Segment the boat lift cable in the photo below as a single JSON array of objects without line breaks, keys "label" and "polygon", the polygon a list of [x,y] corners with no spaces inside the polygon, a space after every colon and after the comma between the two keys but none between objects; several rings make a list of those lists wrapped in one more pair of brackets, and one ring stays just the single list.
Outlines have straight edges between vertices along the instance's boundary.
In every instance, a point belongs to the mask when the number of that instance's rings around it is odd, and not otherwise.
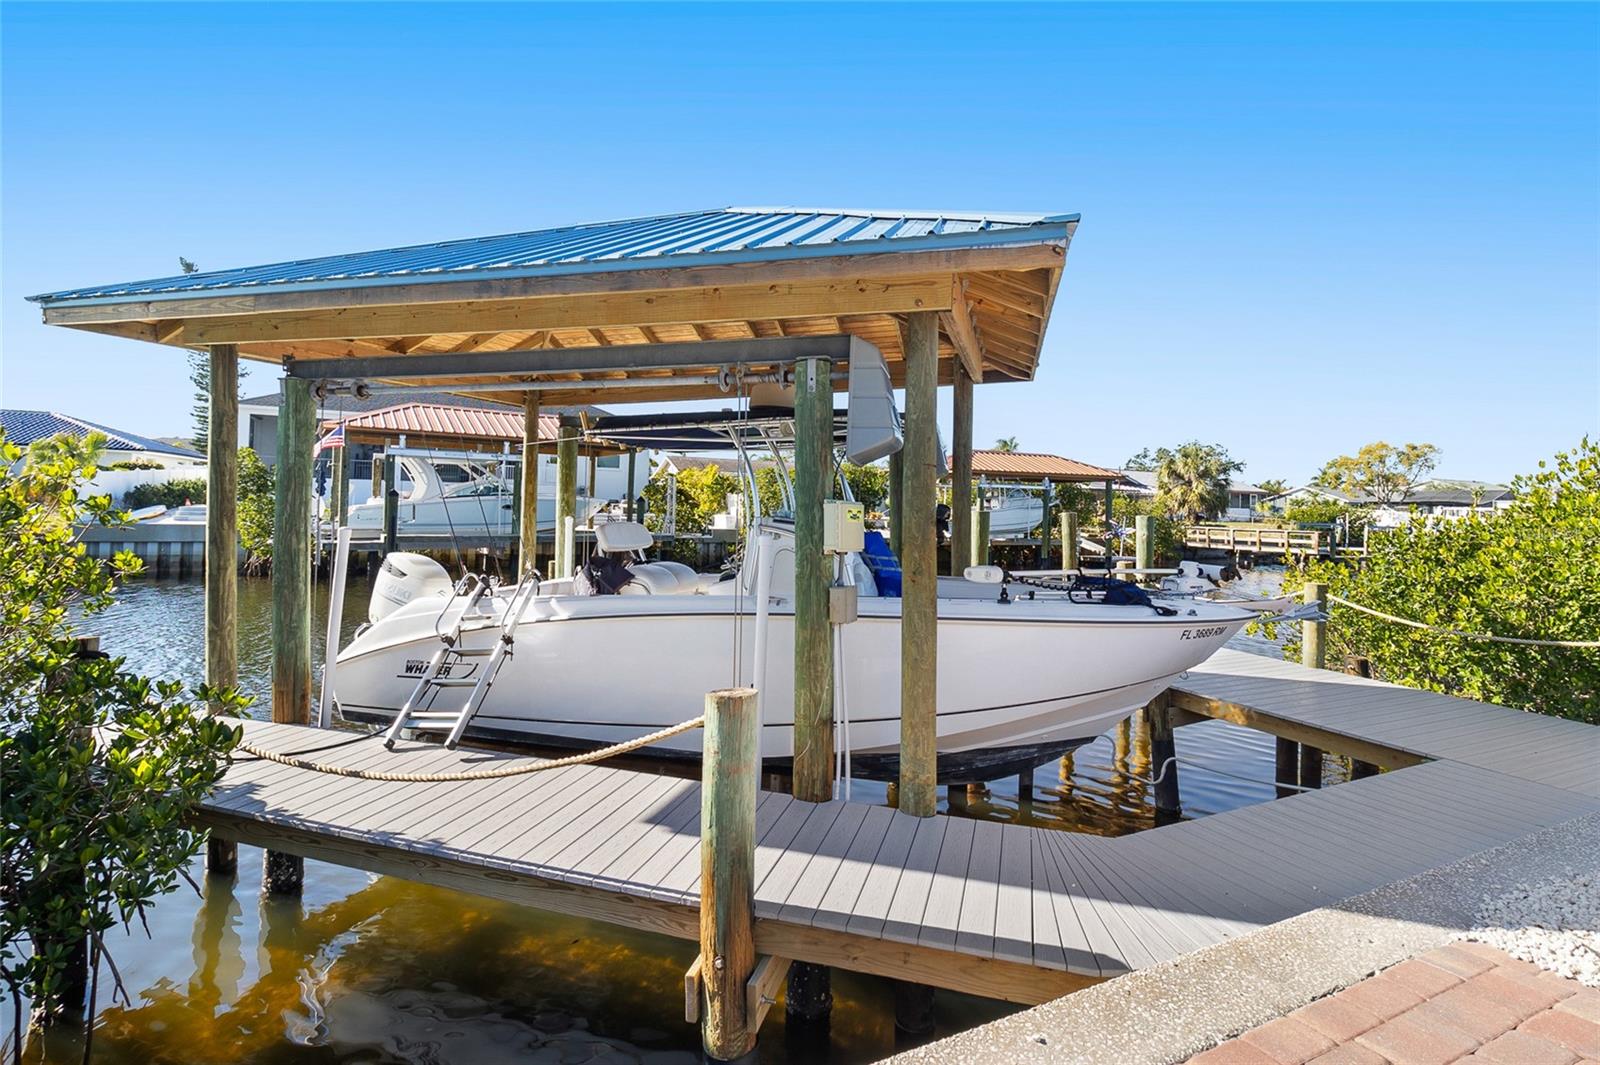
[{"label": "boat lift cable", "polygon": [[[264,760],[303,770],[366,780],[390,782],[451,782],[503,778],[580,765],[592,764],[608,758],[631,752],[703,726],[706,718],[702,715],[636,738],[592,751],[557,759],[470,772],[450,772],[426,773],[366,770],[315,762],[290,754],[276,752],[241,742],[236,749]],[[374,736],[361,738],[381,739]]]},{"label": "boat lift cable", "polygon": [[1473,633],[1442,626],[1431,625],[1380,611],[1357,603],[1340,596],[1329,594],[1327,598],[1329,602],[1334,602],[1379,619],[1411,628],[1471,641],[1504,643],[1525,646],[1548,647],[1579,649],[1600,649],[1600,640],[1577,641],[1573,640],[1556,640],[1510,637],[1491,634]]},{"label": "boat lift cable", "polygon": [[1317,789],[1310,787],[1278,782],[1262,781],[1258,778],[1249,777],[1223,770],[1191,759],[1172,756],[1164,761],[1157,776],[1149,778],[1128,771],[1106,766],[1085,767],[1099,769],[1105,772],[1118,774],[1145,785],[1154,787],[1164,781],[1173,766],[1177,764],[1252,784],[1269,784],[1274,787],[1303,792]]}]

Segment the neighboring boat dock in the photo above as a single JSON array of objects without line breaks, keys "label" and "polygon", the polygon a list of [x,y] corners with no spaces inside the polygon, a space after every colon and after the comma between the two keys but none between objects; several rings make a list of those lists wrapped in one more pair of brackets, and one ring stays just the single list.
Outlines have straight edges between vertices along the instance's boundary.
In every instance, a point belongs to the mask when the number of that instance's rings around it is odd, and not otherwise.
[{"label": "neighboring boat dock", "polygon": [[[1181,681],[1163,700],[1171,726],[1220,717],[1396,771],[1116,839],[956,817],[916,818],[885,807],[846,802],[809,803],[764,791],[756,812],[754,950],[777,961],[758,967],[751,983],[791,960],[824,964],[1024,1003],[1041,1002],[1106,978],[1169,962],[1340,900],[1435,869],[1600,809],[1600,732],[1585,725],[1225,650]],[[701,784],[696,781],[603,766],[581,766],[478,782],[373,782],[247,759],[236,765],[204,809],[203,822],[219,835],[296,854],[689,939],[701,935]],[[392,773],[480,771],[528,761],[522,756],[414,745],[389,754],[374,739],[315,754],[319,761]],[[279,752],[327,747],[328,732],[251,722],[249,742]]]}]

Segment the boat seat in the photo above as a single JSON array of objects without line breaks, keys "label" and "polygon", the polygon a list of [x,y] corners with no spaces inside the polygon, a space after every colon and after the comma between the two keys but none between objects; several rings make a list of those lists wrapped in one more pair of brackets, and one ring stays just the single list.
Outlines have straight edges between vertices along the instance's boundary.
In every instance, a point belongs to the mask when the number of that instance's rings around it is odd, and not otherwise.
[{"label": "boat seat", "polygon": [[699,588],[699,578],[692,569],[680,563],[670,562],[635,562],[628,567],[631,580],[620,589],[620,595],[668,595],[695,594]]}]

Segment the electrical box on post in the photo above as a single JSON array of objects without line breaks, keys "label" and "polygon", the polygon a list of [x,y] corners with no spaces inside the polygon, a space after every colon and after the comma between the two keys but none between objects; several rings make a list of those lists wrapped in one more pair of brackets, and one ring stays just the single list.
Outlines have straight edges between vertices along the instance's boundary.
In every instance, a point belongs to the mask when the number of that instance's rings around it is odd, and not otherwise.
[{"label": "electrical box on post", "polygon": [[823,551],[830,553],[858,552],[864,550],[864,507],[861,503],[832,500],[826,500],[823,504]]}]

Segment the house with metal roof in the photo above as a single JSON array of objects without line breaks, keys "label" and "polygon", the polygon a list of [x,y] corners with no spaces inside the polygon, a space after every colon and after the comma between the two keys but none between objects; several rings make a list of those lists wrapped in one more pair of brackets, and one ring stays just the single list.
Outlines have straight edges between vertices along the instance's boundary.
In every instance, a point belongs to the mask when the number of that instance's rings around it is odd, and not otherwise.
[{"label": "house with metal roof", "polygon": [[205,463],[205,455],[192,448],[179,446],[60,413],[40,410],[4,409],[0,411],[0,425],[8,441],[21,447],[62,434],[81,438],[94,431],[105,435],[106,464],[118,462],[141,462],[167,467],[195,466]]},{"label": "house with metal roof", "polygon": [[1053,484],[1117,482],[1120,478],[1118,471],[1100,467],[1052,454],[1028,452],[973,449],[972,454],[972,475],[989,480],[1037,484],[1048,480]]}]

